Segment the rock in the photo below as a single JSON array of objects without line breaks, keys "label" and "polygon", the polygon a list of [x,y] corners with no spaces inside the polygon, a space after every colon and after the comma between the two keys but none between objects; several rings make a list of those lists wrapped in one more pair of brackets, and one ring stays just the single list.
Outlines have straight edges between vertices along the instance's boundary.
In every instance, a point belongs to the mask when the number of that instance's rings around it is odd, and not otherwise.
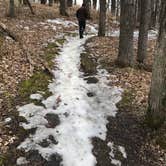
[{"label": "rock", "polygon": [[87,95],[89,97],[94,97],[96,95],[92,92],[88,92]]},{"label": "rock", "polygon": [[46,166],[60,166],[62,161],[62,157],[58,154],[52,154],[49,158],[48,162]]},{"label": "rock", "polygon": [[49,146],[50,144],[50,142],[46,139],[43,140],[43,141],[38,144],[43,147],[44,147],[44,148]]},{"label": "rock", "polygon": [[88,77],[84,79],[88,81],[86,82],[89,84],[97,83],[99,80],[95,77]]},{"label": "rock", "polygon": [[55,140],[55,139],[53,135],[49,135],[48,139],[54,144],[55,144],[55,145],[59,143]]},{"label": "rock", "polygon": [[49,113],[47,114],[46,114],[44,118],[47,119],[48,123],[46,126],[46,127],[51,128],[55,128],[56,126],[60,124],[60,122],[59,118],[57,114]]}]

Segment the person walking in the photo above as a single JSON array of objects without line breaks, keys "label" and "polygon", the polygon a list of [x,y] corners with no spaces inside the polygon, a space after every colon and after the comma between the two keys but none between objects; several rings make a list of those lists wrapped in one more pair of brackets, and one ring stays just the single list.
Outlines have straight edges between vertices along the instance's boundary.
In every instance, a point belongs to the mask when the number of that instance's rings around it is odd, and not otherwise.
[{"label": "person walking", "polygon": [[87,6],[83,3],[81,7],[77,10],[76,14],[77,20],[78,18],[79,28],[79,32],[80,38],[83,38],[83,34],[85,30],[86,25],[86,21],[88,18],[88,13],[86,7]]}]

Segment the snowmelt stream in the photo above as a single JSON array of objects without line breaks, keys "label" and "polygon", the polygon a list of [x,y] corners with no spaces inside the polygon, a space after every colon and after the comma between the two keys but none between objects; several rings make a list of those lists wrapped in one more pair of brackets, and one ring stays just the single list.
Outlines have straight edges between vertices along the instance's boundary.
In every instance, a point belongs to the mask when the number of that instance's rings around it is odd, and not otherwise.
[{"label": "snowmelt stream", "polygon": [[[53,95],[42,101],[45,107],[35,105],[32,103],[23,106],[18,109],[20,116],[25,117],[28,122],[20,124],[26,129],[37,128],[37,129],[34,135],[30,135],[25,141],[20,144],[18,148],[22,148],[26,151],[34,150],[38,150],[42,157],[48,160],[52,154],[59,154],[62,158],[62,166],[95,166],[96,160],[92,152],[93,146],[91,140],[92,137],[98,137],[103,140],[106,138],[107,128],[106,130],[107,118],[109,116],[115,116],[117,111],[116,104],[121,98],[121,88],[107,86],[109,81],[107,80],[108,74],[105,70],[98,69],[98,73],[95,77],[99,78],[99,82],[95,84],[89,84],[84,79],[83,73],[80,70],[80,55],[83,50],[83,45],[88,37],[81,40],[75,37],[68,37],[66,42],[61,50],[60,54],[56,61],[58,69],[55,69],[54,74],[55,78],[51,84],[50,82],[49,88]],[[48,121],[45,119],[45,115],[49,113],[58,115],[60,120],[60,124],[54,128],[47,128]],[[51,135],[59,143],[50,142],[49,146],[43,148],[40,143]],[[88,97],[87,92],[93,93],[94,97]]]}]

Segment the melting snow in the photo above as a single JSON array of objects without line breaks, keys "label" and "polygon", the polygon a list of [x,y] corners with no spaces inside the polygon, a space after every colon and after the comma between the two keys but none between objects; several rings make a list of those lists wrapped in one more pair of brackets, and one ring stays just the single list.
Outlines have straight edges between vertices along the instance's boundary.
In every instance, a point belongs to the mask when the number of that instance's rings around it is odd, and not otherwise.
[{"label": "melting snow", "polygon": [[57,18],[58,19],[51,19],[50,21],[50,19],[46,21],[49,23],[60,24],[66,27],[73,26],[79,26],[77,24],[72,21],[69,21]]},{"label": "melting snow", "polygon": [[31,94],[30,96],[30,100],[31,99],[41,100],[43,96],[40,94]]},{"label": "melting snow", "polygon": [[17,165],[29,164],[27,163],[29,163],[26,159],[25,157],[19,157],[17,160]]},{"label": "melting snow", "polygon": [[124,159],[125,158],[126,160],[127,156],[127,155],[124,147],[122,146],[118,146],[118,149],[116,149],[113,142],[110,142],[106,145],[108,145],[109,148],[110,146],[110,151],[109,156],[110,154],[111,163],[117,166],[121,166],[122,164],[120,160],[115,159],[114,150],[119,150],[119,153],[120,151]]},{"label": "melting snow", "polygon": [[[154,30],[149,30],[148,37],[149,40],[153,40],[157,39],[158,32]],[[120,31],[119,30],[115,30],[111,32],[110,36],[115,37],[119,37],[120,33]],[[139,35],[139,31],[135,31],[134,34],[134,38],[138,38]]]},{"label": "melting snow", "polygon": [[[54,71],[55,78],[49,86],[50,91],[54,94],[43,101],[45,108],[41,106],[37,106],[32,103],[21,107],[18,110],[20,115],[26,118],[28,122],[20,124],[26,129],[37,128],[35,135],[31,135],[17,148],[23,148],[27,151],[32,150],[38,150],[43,157],[48,160],[51,155],[57,153],[63,157],[62,165],[67,166],[93,166],[96,164],[96,160],[92,152],[92,147],[91,137],[98,137],[103,140],[105,139],[107,130],[106,125],[108,123],[107,118],[109,116],[115,116],[117,111],[116,104],[121,98],[121,88],[113,87],[108,86],[109,80],[107,80],[108,73],[104,70],[98,70],[98,75],[96,76],[100,81],[96,84],[89,84],[84,80],[83,73],[79,72],[80,64],[80,54],[83,50],[82,44],[83,45],[88,37],[81,40],[76,38],[72,37],[66,42],[61,50],[59,57],[55,60],[59,69]],[[59,116],[60,124],[54,128],[46,128],[48,121],[44,118],[47,113],[55,114]],[[41,142],[49,137],[51,134],[59,144],[55,144],[51,143],[48,147],[39,146]],[[95,94],[93,97],[87,97],[88,92]],[[66,24],[66,22],[62,22],[57,19],[52,22],[58,22]]]}]

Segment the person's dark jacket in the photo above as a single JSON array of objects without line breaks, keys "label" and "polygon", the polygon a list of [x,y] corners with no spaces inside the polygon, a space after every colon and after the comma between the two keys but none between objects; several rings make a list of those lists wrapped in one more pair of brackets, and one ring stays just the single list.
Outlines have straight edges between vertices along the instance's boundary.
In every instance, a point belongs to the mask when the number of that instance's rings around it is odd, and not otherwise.
[{"label": "person's dark jacket", "polygon": [[77,16],[78,21],[86,21],[87,18],[88,20],[88,13],[86,8],[84,7],[82,7],[78,9],[76,13],[76,18]]}]

